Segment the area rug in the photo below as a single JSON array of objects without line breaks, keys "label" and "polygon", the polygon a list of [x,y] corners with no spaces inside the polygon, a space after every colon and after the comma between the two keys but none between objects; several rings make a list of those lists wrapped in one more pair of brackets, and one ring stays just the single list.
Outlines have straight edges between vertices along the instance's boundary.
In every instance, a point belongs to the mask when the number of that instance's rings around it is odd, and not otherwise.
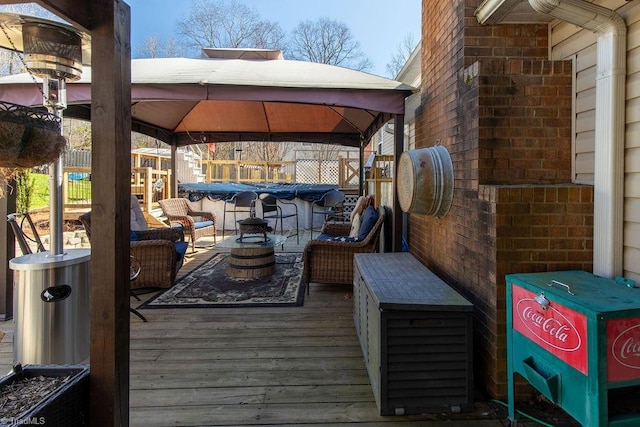
[{"label": "area rug", "polygon": [[302,282],[302,254],[275,254],[275,273],[271,276],[255,279],[238,279],[228,277],[226,273],[227,261],[230,255],[221,253],[215,255],[210,259],[181,279],[173,287],[143,303],[139,308],[198,308],[221,307],[276,306],[299,306],[303,304],[304,292],[304,286]]}]

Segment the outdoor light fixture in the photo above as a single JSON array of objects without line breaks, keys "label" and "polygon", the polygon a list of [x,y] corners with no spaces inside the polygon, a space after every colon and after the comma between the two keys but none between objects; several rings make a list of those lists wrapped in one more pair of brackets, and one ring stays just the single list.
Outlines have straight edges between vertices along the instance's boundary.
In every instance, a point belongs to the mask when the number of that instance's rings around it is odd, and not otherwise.
[{"label": "outdoor light fixture", "polygon": [[[24,53],[23,65],[31,75],[42,78],[43,105],[53,114],[62,118],[62,111],[67,107],[66,88],[66,81],[80,80],[83,64],[89,64],[90,54],[90,39],[87,35],[66,24],[25,15],[0,13],[0,47]],[[62,158],[61,156],[50,165],[49,178],[50,202],[50,222],[51,242],[50,251],[52,255],[63,254],[62,227]]]}]

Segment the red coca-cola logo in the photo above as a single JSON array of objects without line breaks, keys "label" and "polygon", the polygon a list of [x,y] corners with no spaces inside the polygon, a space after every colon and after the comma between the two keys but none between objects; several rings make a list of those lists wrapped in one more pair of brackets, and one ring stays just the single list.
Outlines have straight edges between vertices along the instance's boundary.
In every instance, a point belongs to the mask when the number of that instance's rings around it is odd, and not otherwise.
[{"label": "red coca-cola logo", "polygon": [[612,353],[614,358],[621,364],[627,367],[635,369],[640,369],[640,325],[634,325],[624,330],[613,340],[612,347]]},{"label": "red coca-cola logo", "polygon": [[529,298],[523,298],[518,301],[516,307],[517,312],[524,325],[530,332],[548,345],[559,350],[570,352],[577,351],[582,346],[582,340],[576,328],[566,316],[551,306],[543,311],[537,302]]}]

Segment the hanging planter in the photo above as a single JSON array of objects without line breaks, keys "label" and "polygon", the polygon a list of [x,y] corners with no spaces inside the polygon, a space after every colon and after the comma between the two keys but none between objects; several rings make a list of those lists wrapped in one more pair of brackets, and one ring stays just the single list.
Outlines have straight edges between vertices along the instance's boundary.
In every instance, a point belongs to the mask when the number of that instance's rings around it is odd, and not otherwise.
[{"label": "hanging planter", "polygon": [[28,168],[50,163],[59,158],[66,146],[66,140],[61,134],[61,119],[53,114],[15,104],[0,102],[0,167],[7,168]]},{"label": "hanging planter", "polygon": [[0,101],[0,197],[4,196],[4,187],[20,170],[51,163],[61,156],[66,146],[66,140],[61,134],[61,119],[56,115],[32,108]]}]

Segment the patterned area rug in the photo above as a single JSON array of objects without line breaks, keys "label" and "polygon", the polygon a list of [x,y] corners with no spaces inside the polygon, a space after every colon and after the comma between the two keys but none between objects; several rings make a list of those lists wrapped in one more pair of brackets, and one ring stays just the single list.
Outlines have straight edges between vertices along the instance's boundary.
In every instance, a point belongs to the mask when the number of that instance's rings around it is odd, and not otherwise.
[{"label": "patterned area rug", "polygon": [[279,254],[275,255],[276,264],[274,275],[257,279],[238,279],[228,277],[225,271],[229,254],[217,254],[177,282],[173,287],[147,301],[139,307],[143,309],[152,308],[191,308],[224,307],[271,306],[298,306],[303,305],[304,289],[302,282],[302,254]]}]

